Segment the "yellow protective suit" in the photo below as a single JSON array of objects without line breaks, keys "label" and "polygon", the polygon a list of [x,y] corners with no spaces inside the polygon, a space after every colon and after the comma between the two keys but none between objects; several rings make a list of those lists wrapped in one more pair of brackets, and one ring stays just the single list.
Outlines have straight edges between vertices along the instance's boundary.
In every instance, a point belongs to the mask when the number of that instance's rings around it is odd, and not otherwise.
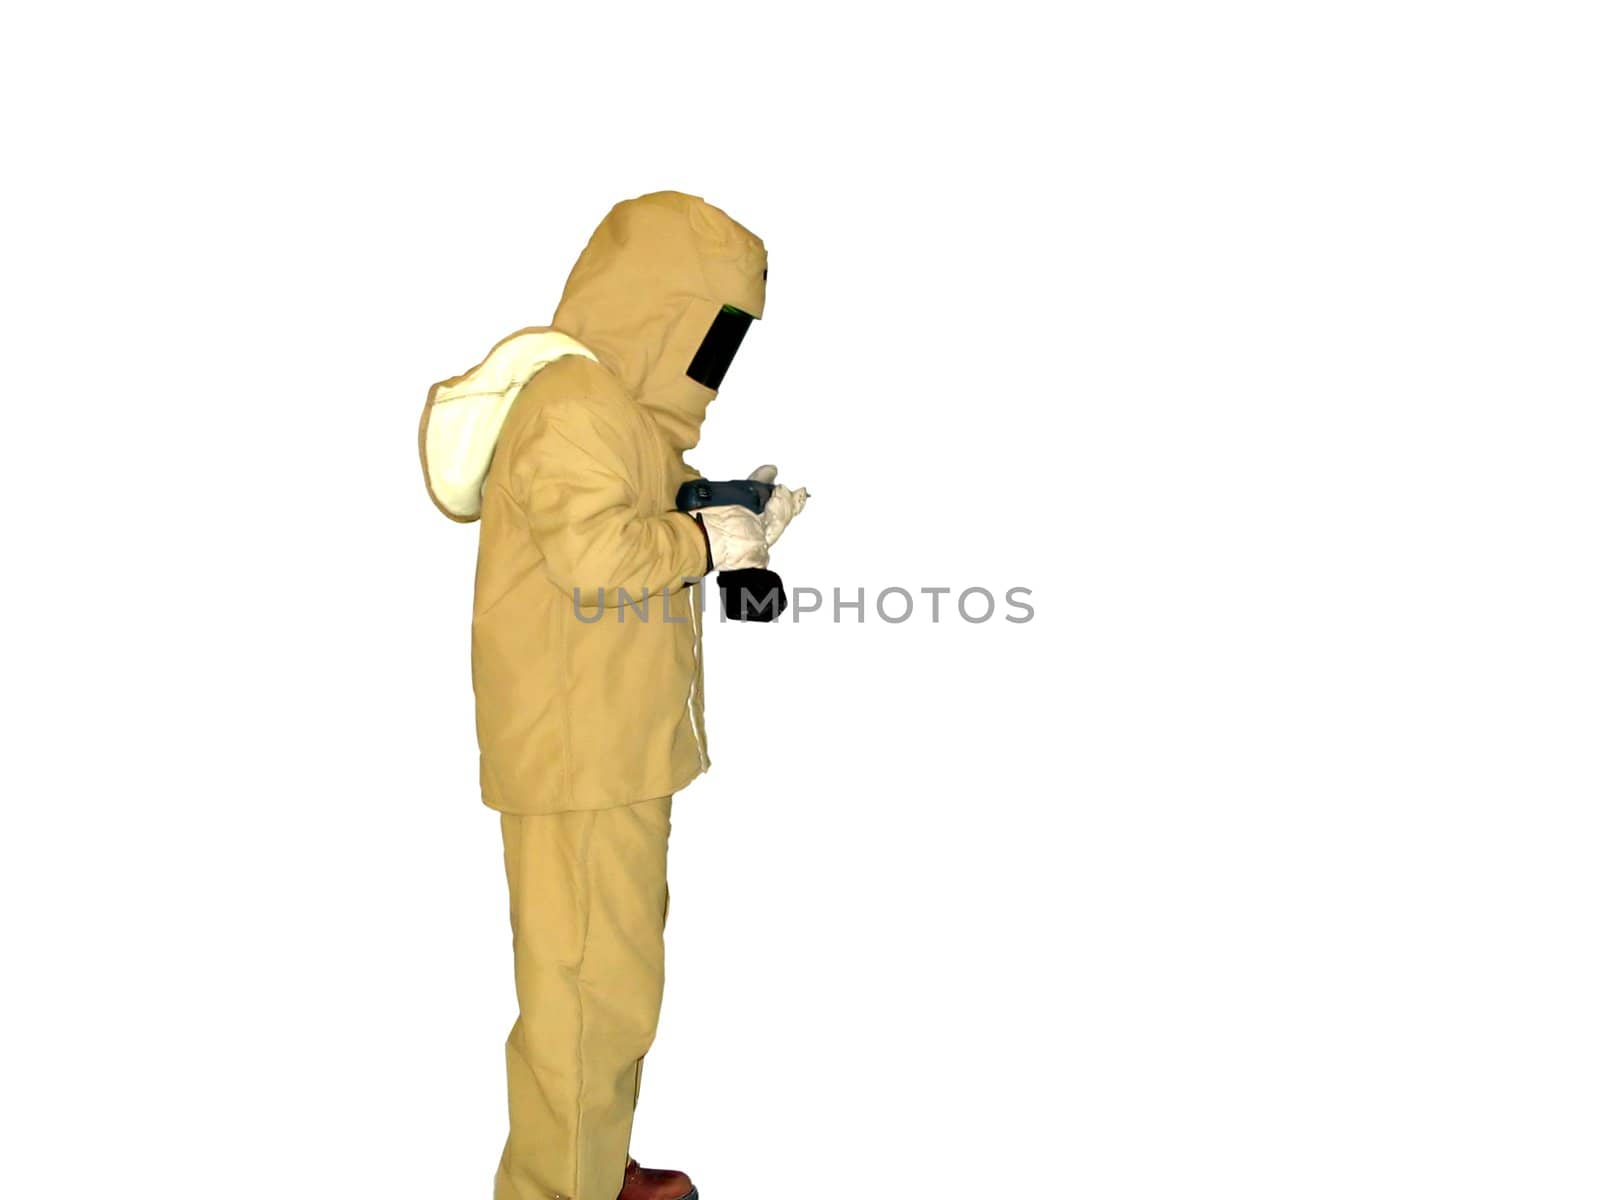
[{"label": "yellow protective suit", "polygon": [[595,232],[569,277],[551,327],[522,329],[502,340],[478,366],[431,388],[419,436],[425,476],[434,502],[453,520],[482,520],[473,614],[472,659],[483,801],[502,814],[520,1016],[507,1043],[511,1130],[496,1180],[496,1200],[615,1200],[624,1173],[640,1064],[653,1039],[660,1004],[670,796],[709,766],[703,722],[698,583],[707,570],[707,541],[694,520],[672,509],[677,485],[698,474],[684,463],[714,392],[684,373],[724,304],[759,318],[764,307],[766,254],[760,239],[700,198],[664,191],[617,204]]},{"label": "yellow protective suit", "polygon": [[[695,444],[712,391],[684,373],[724,303],[759,318],[764,306],[766,253],[759,239],[703,200],[667,191],[618,204],[598,227],[569,277],[552,330],[523,330],[502,341],[478,368],[432,388],[421,433],[429,489],[447,516],[482,520],[474,607],[472,656],[483,800],[498,811],[527,814],[599,809],[670,794],[706,769],[697,597],[683,583],[706,574],[707,544],[694,520],[672,509],[678,484],[695,475],[681,455]],[[479,493],[472,483],[486,444],[490,455]]]}]

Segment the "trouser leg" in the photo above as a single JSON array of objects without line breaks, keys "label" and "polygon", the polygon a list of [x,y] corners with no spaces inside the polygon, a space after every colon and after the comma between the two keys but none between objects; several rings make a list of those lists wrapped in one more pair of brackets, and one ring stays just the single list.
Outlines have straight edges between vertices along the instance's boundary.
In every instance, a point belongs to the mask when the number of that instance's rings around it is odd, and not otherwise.
[{"label": "trouser leg", "polygon": [[621,808],[544,816],[501,816],[511,908],[519,1015],[506,1044],[511,1129],[496,1179],[496,1200],[615,1200],[625,1171],[641,1061],[654,1039],[662,994],[667,844],[670,825],[670,796]]}]

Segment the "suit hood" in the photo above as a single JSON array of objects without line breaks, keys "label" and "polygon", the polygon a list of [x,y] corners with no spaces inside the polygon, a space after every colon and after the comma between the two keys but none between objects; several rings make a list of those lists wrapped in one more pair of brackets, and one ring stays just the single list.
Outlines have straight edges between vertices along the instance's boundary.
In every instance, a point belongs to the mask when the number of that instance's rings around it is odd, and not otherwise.
[{"label": "suit hood", "polygon": [[727,305],[758,319],[763,314],[767,257],[762,240],[700,197],[665,190],[618,203],[596,229],[572,270],[552,322],[555,329],[574,337],[617,377],[652,418],[669,445],[681,453],[698,444],[706,407],[717,392],[685,374],[718,314]]},{"label": "suit hood", "polygon": [[537,373],[557,359],[575,354],[593,360],[594,354],[569,336],[545,327],[530,327],[517,331],[498,341],[482,361],[468,371],[435,384],[428,391],[419,428],[419,449],[427,492],[441,512],[459,523],[477,521],[481,513],[483,488],[503,425],[519,392]]}]

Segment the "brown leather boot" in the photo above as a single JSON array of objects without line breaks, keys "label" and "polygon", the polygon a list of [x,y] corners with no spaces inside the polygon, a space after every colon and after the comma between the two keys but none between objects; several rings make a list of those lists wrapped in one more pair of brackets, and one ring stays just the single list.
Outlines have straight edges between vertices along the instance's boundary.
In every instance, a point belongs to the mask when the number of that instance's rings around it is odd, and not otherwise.
[{"label": "brown leather boot", "polygon": [[699,1200],[699,1193],[687,1175],[676,1171],[648,1169],[641,1167],[636,1160],[630,1158],[618,1200]]}]

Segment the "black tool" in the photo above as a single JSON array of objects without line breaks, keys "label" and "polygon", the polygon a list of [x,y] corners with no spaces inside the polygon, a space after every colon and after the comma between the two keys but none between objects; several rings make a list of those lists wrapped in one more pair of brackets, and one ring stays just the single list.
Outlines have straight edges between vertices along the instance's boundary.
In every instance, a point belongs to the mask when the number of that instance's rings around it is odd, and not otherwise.
[{"label": "black tool", "polygon": [[675,503],[679,511],[690,512],[702,508],[719,506],[740,505],[758,514],[763,511],[773,492],[774,485],[753,480],[713,481],[698,479],[683,483],[678,490]]}]

